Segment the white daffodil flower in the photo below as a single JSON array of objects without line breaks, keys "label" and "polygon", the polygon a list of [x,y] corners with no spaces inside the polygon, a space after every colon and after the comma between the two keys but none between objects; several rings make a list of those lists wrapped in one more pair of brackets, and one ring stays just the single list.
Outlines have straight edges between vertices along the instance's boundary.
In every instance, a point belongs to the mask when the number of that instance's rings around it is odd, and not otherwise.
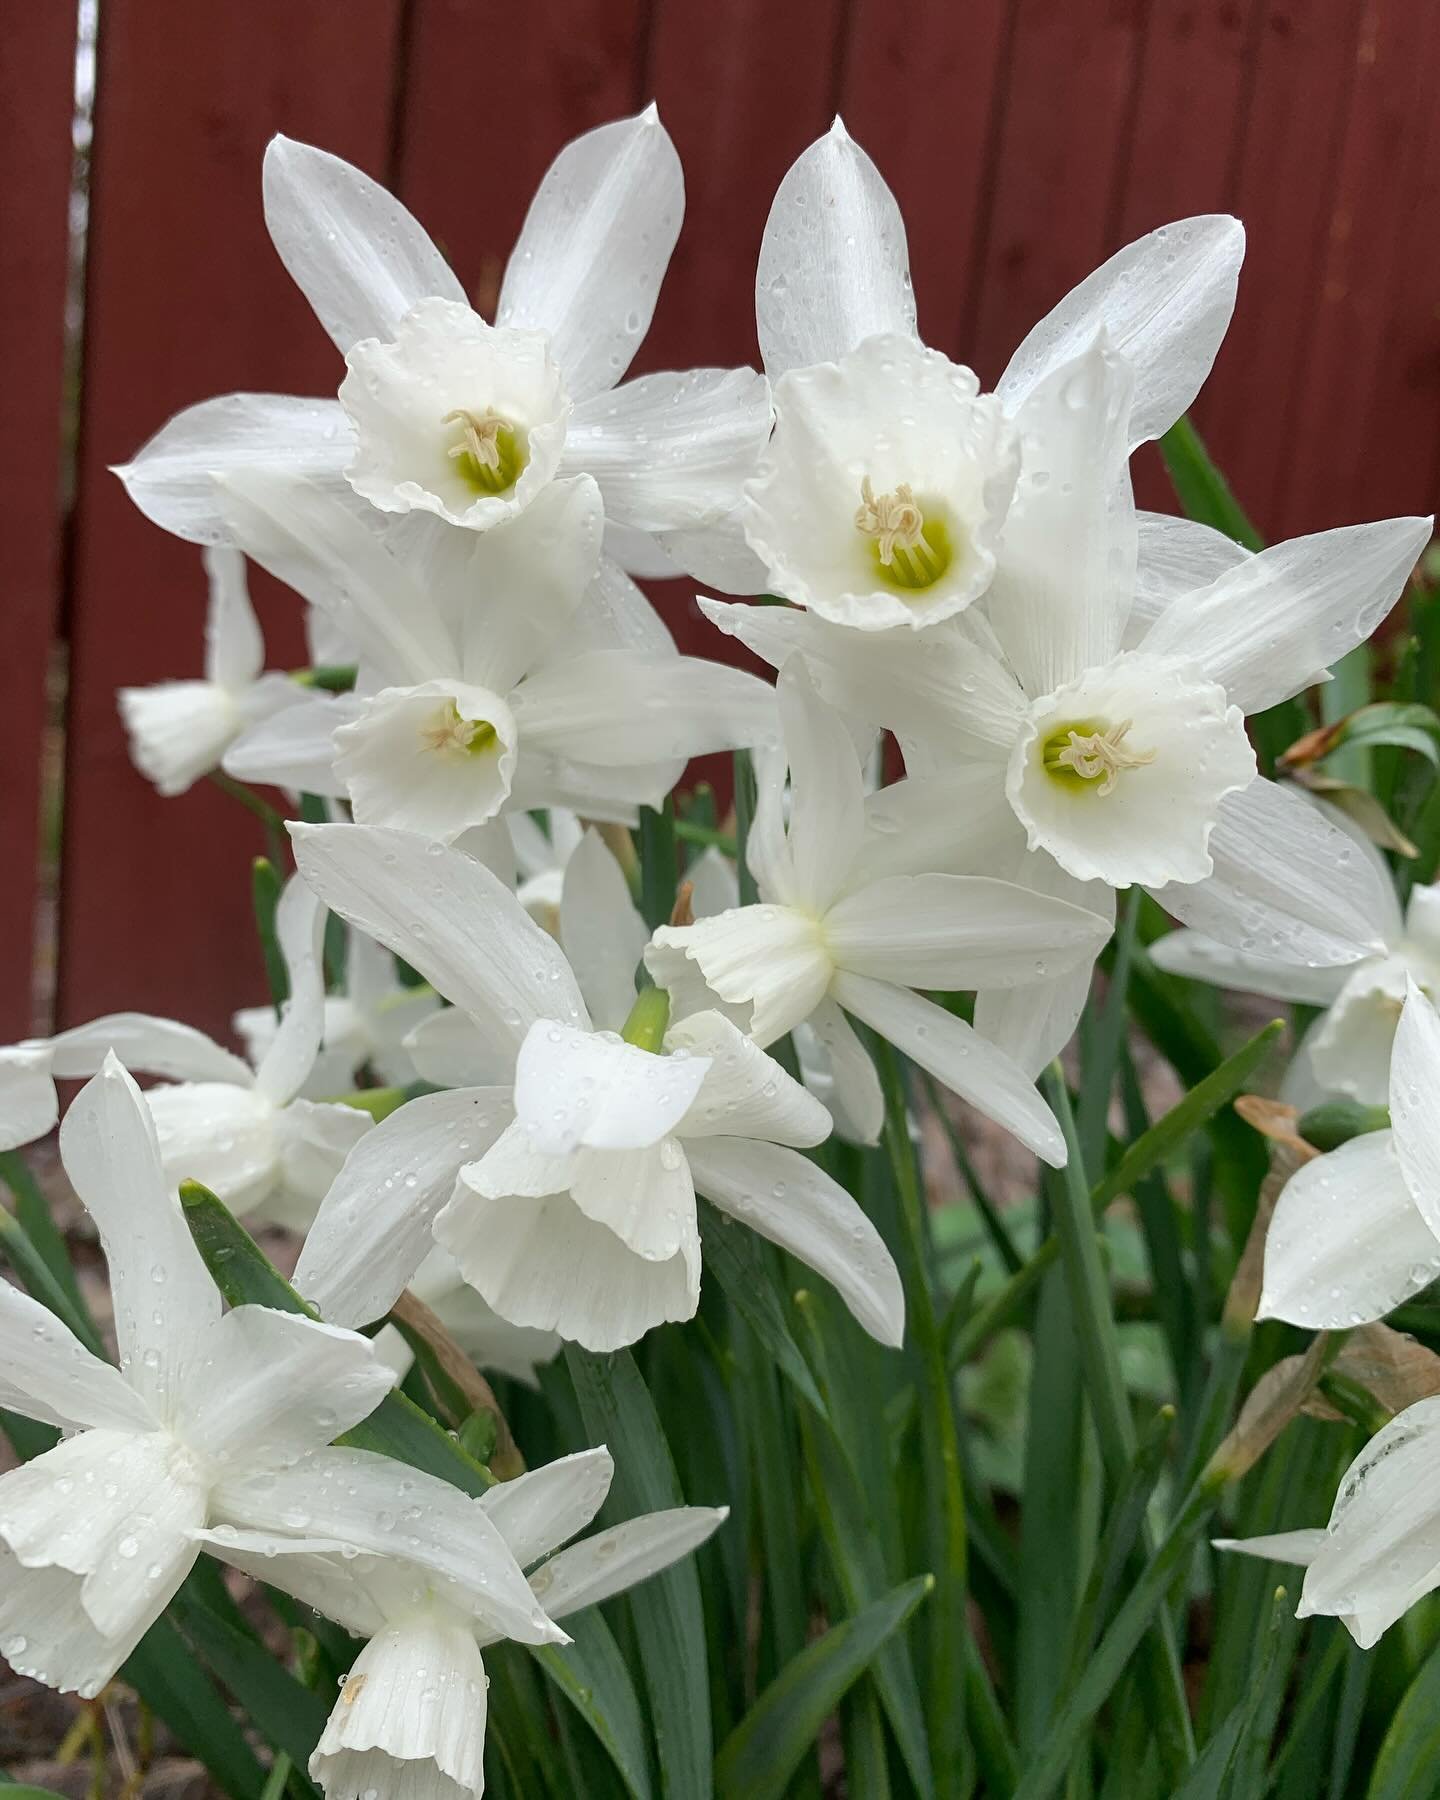
[{"label": "white daffodil flower", "polygon": [[534,920],[557,938],[560,930],[559,917],[565,867],[583,835],[583,827],[577,814],[567,808],[548,808],[546,831],[525,811],[513,811],[505,815],[516,863],[516,893],[521,903]]},{"label": "white daffodil flower", "polygon": [[968,608],[990,588],[1008,552],[1008,516],[1044,389],[1102,327],[1137,372],[1138,399],[1127,425],[1126,452],[1163,432],[1185,411],[1207,374],[1233,309],[1245,234],[1237,219],[1216,215],[1179,221],[1126,246],[1083,282],[1025,337],[993,394],[982,394],[977,376],[919,341],[903,218],[878,169],[837,120],[829,133],[800,155],[777,191],[764,233],[757,274],[756,317],[763,360],[773,385],[776,426],[738,515],[755,564],[745,580],[738,551],[732,591],[777,593],[833,622],[866,632],[929,627]]},{"label": "white daffodil flower", "polygon": [[488,823],[505,808],[570,805],[592,816],[631,821],[640,802],[659,807],[691,755],[753,743],[774,729],[773,697],[765,682],[723,665],[679,655],[629,578],[611,564],[598,581],[602,513],[599,491],[588,477],[551,485],[523,518],[485,534],[460,534],[433,519],[417,519],[403,539],[383,539],[342,505],[315,488],[250,473],[229,489],[230,507],[252,556],[305,593],[338,594],[360,646],[363,691],[336,699],[321,696],[240,740],[225,758],[230,773],[346,798],[358,823],[401,827],[445,843]]},{"label": "white daffodil flower", "polygon": [[1327,1526],[1247,1539],[1216,1539],[1216,1547],[1306,1568],[1297,1617],[1337,1616],[1360,1647],[1368,1649],[1417,1602],[1440,1586],[1440,1562],[1435,1549],[1440,1526],[1440,1398],[1430,1397],[1404,1408],[1370,1440],[1343,1476]]},{"label": "white daffodil flower", "polygon": [[518,514],[558,479],[590,473],[603,492],[605,516],[645,566],[650,533],[679,556],[733,510],[771,425],[767,382],[749,369],[652,374],[617,388],[646,331],[683,214],[683,179],[674,147],[654,108],[587,133],[563,150],[539,188],[506,271],[493,327],[472,309],[461,284],[417,221],[383,187],[334,156],[278,136],[266,150],[264,180],[266,220],[278,252],[347,362],[336,402],[236,393],[178,414],[118,473],[141,511],[167,529],[202,542],[229,541],[213,479],[249,466],[328,485],[392,515],[424,511],[458,526],[484,530]]},{"label": "white daffodil flower", "polygon": [[1440,1021],[1432,1004],[1411,981],[1394,1037],[1389,1076],[1390,1129],[1362,1134],[1301,1166],[1280,1194],[1266,1238],[1261,1315],[1319,1329],[1347,1327],[1376,1320],[1440,1277]]},{"label": "white daffodil flower", "polygon": [[1345,1098],[1382,1106],[1388,1099],[1391,1050],[1409,980],[1429,995],[1440,994],[1440,889],[1415,887],[1402,916],[1385,861],[1374,845],[1335,811],[1320,809],[1352,837],[1358,858],[1375,872],[1370,891],[1380,906],[1369,920],[1382,951],[1347,966],[1308,966],[1235,949],[1192,930],[1176,930],[1149,947],[1150,960],[1167,972],[1274,999],[1326,1008],[1301,1040],[1281,1088],[1281,1098],[1305,1110],[1328,1099]]},{"label": "white daffodil flower", "polygon": [[[1133,626],[1141,541],[1127,474],[1132,408],[1131,369],[1101,338],[1045,375],[1026,399],[1024,469],[1006,525],[1006,557],[983,604],[921,635],[859,633],[800,610],[701,602],[709,617],[777,667],[799,650],[821,694],[843,712],[897,732],[912,775],[967,769],[982,786],[967,827],[972,864],[1100,908],[1095,888],[1148,887],[1178,919],[1238,948],[1307,965],[1348,964],[1378,952],[1376,875],[1348,835],[1297,796],[1258,776],[1242,720],[1324,678],[1328,666],[1368,635],[1392,606],[1432,528],[1430,519],[1392,519],[1226,556],[1211,534],[1145,532],[1162,550],[1143,582],[1147,617]],[[981,1028],[1034,1069],[1065,1042],[1084,1000],[1078,983],[1060,983],[976,1015]]]},{"label": "white daffodil flower", "polygon": [[227,747],[249,726],[305,699],[304,690],[282,673],[264,674],[264,643],[248,593],[243,556],[233,548],[208,548],[203,555],[209,584],[204,679],[166,682],[118,690],[117,699],[135,765],[164,797],[184,793],[195,781],[219,767]]},{"label": "white daffodil flower", "polygon": [[[482,1794],[488,1682],[480,1652],[514,1633],[489,1603],[488,1583],[440,1574],[403,1556],[359,1553],[353,1541],[296,1540],[267,1533],[220,1528],[207,1535],[215,1554],[267,1584],[280,1587],[365,1641],[307,1769],[329,1800],[451,1800]],[[473,1502],[457,1494],[446,1509],[455,1515],[457,1539],[477,1513],[503,1543],[515,1573],[530,1567],[529,1588],[552,1620],[571,1615],[637,1585],[698,1549],[724,1521],[729,1509],[689,1507],[642,1515],[550,1554],[591,1522],[608,1493],[614,1465],[604,1447],[571,1455],[496,1486]]]},{"label": "white daffodil flower", "polygon": [[39,1302],[0,1282],[0,1403],[72,1435],[0,1480],[0,1650],[13,1669],[55,1687],[93,1695],[111,1678],[178,1588],[198,1554],[197,1534],[225,1510],[216,1497],[236,1469],[254,1483],[290,1467],[371,1412],[394,1380],[364,1338],[343,1329],[253,1305],[222,1314],[220,1299],[186,1226],[142,1095],[112,1053],[70,1107],[59,1136],[66,1173],[99,1231],[107,1259],[121,1367],[99,1360]]},{"label": "white daffodil flower", "polygon": [[767,757],[747,853],[761,901],[682,927],[659,928],[645,957],[654,979],[670,990],[681,1014],[721,1001],[762,1047],[807,1021],[826,1050],[848,1114],[868,1141],[878,1137],[884,1106],[874,1068],[845,1014],[868,1024],[945,1084],[1057,1167],[1065,1161],[1064,1138],[1028,1074],[965,1022],[913,990],[1009,988],[1092,963],[1110,932],[1109,921],[1084,908],[989,877],[947,873],[970,824],[961,787],[944,781],[899,783],[866,799],[854,743],[843,721],[817,697],[799,657],[781,668],[779,700],[790,779],[789,826],[782,820],[784,763]]},{"label": "white daffodil flower", "polygon": [[[416,1080],[416,1070],[403,1042],[412,1029],[441,1008],[439,998],[427,987],[407,987],[398,978],[393,957],[380,946],[353,930],[348,936],[342,992],[325,996],[321,1047],[300,1092],[307,1099],[329,1099],[354,1089],[359,1072],[368,1067],[387,1085],[402,1087]],[[231,1020],[252,1065],[259,1067],[273,1044],[279,1023],[274,1006],[241,1009]]]},{"label": "white daffodil flower", "polygon": [[423,1259],[434,1235],[500,1317],[604,1350],[633,1342],[659,1322],[691,1317],[698,1301],[701,1263],[695,1193],[787,1249],[830,1281],[865,1328],[886,1344],[899,1342],[904,1317],[900,1279],[880,1237],[853,1199],[798,1150],[826,1137],[830,1118],[815,1099],[717,1013],[699,1013],[666,1029],[665,997],[651,990],[632,1008],[627,1041],[603,1024],[625,1016],[640,944],[604,926],[605,895],[620,877],[598,838],[581,845],[567,868],[567,885],[597,877],[580,911],[592,928],[571,942],[573,966],[495,875],[470,856],[399,833],[356,826],[292,827],[300,871],[329,905],[417,967],[454,1006],[411,1035],[420,1073],[458,1088],[407,1103],[355,1150],[315,1222],[296,1268],[295,1283],[329,1318],[359,1324],[383,1315]]},{"label": "white daffodil flower", "polygon": [[290,993],[272,1040],[254,1068],[200,1032],[181,1023],[139,1014],[110,1015],[45,1039],[30,1040],[0,1050],[0,1148],[14,1148],[47,1134],[59,1116],[55,1079],[91,1076],[113,1050],[129,1067],[168,1078],[143,1095],[157,1130],[165,1172],[173,1185],[186,1178],[201,1181],[237,1213],[301,1226],[309,1220],[352,1146],[373,1124],[367,1112],[349,1106],[316,1103],[299,1097],[314,1067],[324,1021],[322,946],[324,914],[305,885],[292,877],[277,906],[277,937],[289,975]]}]

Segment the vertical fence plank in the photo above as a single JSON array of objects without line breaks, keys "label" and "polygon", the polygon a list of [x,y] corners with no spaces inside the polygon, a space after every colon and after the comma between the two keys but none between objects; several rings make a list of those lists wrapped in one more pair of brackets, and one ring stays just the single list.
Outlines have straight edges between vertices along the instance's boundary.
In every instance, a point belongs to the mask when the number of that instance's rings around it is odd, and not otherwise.
[{"label": "vertical fence plank", "polygon": [[0,717],[0,813],[7,865],[0,887],[0,1041],[10,1041],[34,1028],[31,946],[35,939],[40,836],[41,765],[46,738],[46,687],[58,614],[62,513],[61,470],[64,328],[68,254],[68,204],[76,42],[76,4],[16,8],[7,18],[0,64],[0,196],[5,222],[0,242],[0,541],[4,543],[6,671]]},{"label": "vertical fence plank", "polygon": [[[264,990],[249,914],[247,860],[262,847],[250,819],[204,783],[180,799],[161,800],[130,767],[114,700],[116,686],[199,672],[205,591],[199,553],[143,520],[108,471],[180,406],[227,389],[334,392],[339,361],[269,246],[261,214],[261,151],[276,129],[316,141],[386,176],[399,18],[398,0],[324,0],[302,7],[274,0],[237,7],[194,6],[189,0],[106,0],[101,21],[76,528],[61,914],[60,1020],[68,1024],[108,1008],[139,1005],[223,1031],[231,1010]],[[293,598],[275,595],[263,610],[272,667],[300,660],[299,610]]]}]

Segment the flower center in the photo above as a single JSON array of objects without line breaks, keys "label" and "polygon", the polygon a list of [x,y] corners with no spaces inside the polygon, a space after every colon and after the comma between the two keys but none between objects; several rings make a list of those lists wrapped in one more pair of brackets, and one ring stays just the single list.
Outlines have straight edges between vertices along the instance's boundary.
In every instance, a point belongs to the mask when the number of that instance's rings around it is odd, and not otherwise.
[{"label": "flower center", "polygon": [[1103,797],[1111,793],[1121,772],[1150,764],[1156,759],[1156,749],[1137,750],[1124,743],[1134,721],[1127,719],[1114,726],[1099,725],[1092,721],[1080,721],[1052,732],[1045,740],[1042,753],[1043,767],[1053,778],[1068,785],[1100,784],[1093,790]]},{"label": "flower center", "polygon": [[909,484],[899,484],[892,492],[876,495],[868,474],[861,483],[861,503],[855,514],[855,529],[872,541],[871,547],[883,576],[891,586],[914,591],[930,587],[947,571],[952,559],[949,534],[943,518],[932,516],[928,521]]},{"label": "flower center", "polygon": [[446,454],[457,463],[459,473],[477,493],[500,494],[512,488],[526,465],[528,458],[522,432],[492,409],[488,408],[482,413],[457,408],[443,416],[442,425],[459,425],[461,440],[450,446]]},{"label": "flower center", "polygon": [[422,729],[421,738],[425,747],[438,753],[466,753],[473,756],[485,753],[496,745],[497,733],[493,723],[480,719],[467,719],[461,716],[454,703],[450,702]]}]

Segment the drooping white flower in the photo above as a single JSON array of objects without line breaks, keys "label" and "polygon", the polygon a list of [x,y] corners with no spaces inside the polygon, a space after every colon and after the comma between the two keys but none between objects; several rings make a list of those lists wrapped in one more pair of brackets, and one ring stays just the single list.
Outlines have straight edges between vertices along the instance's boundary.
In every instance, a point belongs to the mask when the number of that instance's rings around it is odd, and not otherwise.
[{"label": "drooping white flower", "polygon": [[[358,1554],[353,1539],[296,1539],[264,1532],[218,1529],[207,1536],[216,1554],[268,1584],[279,1586],[365,1640],[309,1764],[309,1774],[331,1800],[453,1800],[482,1793],[487,1684],[481,1651],[514,1633],[489,1603],[488,1584],[446,1575],[397,1555]],[[505,1546],[515,1571],[530,1568],[529,1587],[550,1619],[564,1618],[636,1585],[695,1551],[726,1520],[727,1508],[689,1507],[642,1515],[550,1554],[590,1523],[608,1493],[614,1465],[604,1447],[569,1456],[498,1485],[473,1502],[457,1494],[447,1505],[460,1541],[478,1514]]]},{"label": "drooping white flower", "polygon": [[307,1222],[352,1146],[373,1122],[363,1110],[299,1098],[313,1070],[325,1020],[321,953],[324,913],[303,883],[291,878],[277,907],[276,932],[289,977],[290,994],[272,1039],[254,1068],[189,1025],[139,1014],[109,1015],[55,1035],[0,1049],[0,1147],[11,1148],[33,1141],[54,1127],[58,1111],[55,1079],[92,1076],[112,1050],[131,1067],[168,1078],[143,1096],[156,1126],[164,1168],[172,1184],[194,1178],[210,1188],[235,1212],[291,1224]]},{"label": "drooping white flower", "polygon": [[[411,1036],[420,1072],[459,1090],[412,1101],[387,1120],[353,1154],[309,1234],[294,1279],[326,1317],[360,1324],[383,1314],[437,1238],[500,1317],[606,1350],[634,1341],[659,1322],[693,1315],[701,1283],[696,1191],[825,1275],[865,1327],[885,1342],[898,1342],[904,1308],[899,1278],[884,1244],[858,1205],[798,1149],[824,1139],[830,1122],[821,1105],[718,1013],[698,1013],[664,1030],[665,1005],[645,1020],[644,1049],[603,1028],[629,1011],[639,944],[605,925],[605,896],[624,884],[596,837],[572,856],[566,882],[584,879],[587,862],[599,878],[580,909],[591,929],[569,941],[575,968],[490,871],[462,852],[371,827],[293,827],[300,871],[332,908],[403,956],[455,1004]],[[377,1195],[375,1172],[399,1167],[404,1177]]]},{"label": "drooping white flower", "polygon": [[98,1228],[106,1255],[121,1359],[118,1369],[98,1359],[40,1303],[0,1282],[0,1399],[6,1407],[71,1433],[56,1446],[0,1480],[0,1651],[15,1670],[59,1688],[98,1693],[167,1604],[198,1555],[197,1532],[221,1515],[215,1495],[236,1468],[255,1481],[291,1466],[370,1413],[394,1380],[362,1336],[295,1315],[249,1305],[224,1313],[161,1163],[153,1122],[132,1079],[112,1053],[68,1110],[59,1138],[65,1171]]},{"label": "drooping white flower", "polygon": [[[1025,401],[1023,472],[1006,525],[1006,553],[985,601],[926,633],[859,633],[800,610],[701,603],[709,616],[777,667],[799,651],[823,697],[846,713],[897,732],[912,776],[965,771],[987,785],[967,832],[973,866],[1006,873],[1028,886],[1101,905],[1084,888],[1149,887],[1179,919],[1239,948],[1314,966],[1352,963],[1378,951],[1376,875],[1348,836],[1295,794],[1258,777],[1242,719],[1303,689],[1371,631],[1393,604],[1430,530],[1430,520],[1397,519],[1324,533],[1250,555],[1207,534],[1138,529],[1127,474],[1132,371],[1101,338],[1045,375]],[[1074,1026],[1084,993],[1062,982],[976,1015],[979,1025],[1032,1068],[1054,1054]],[[1133,621],[1142,537],[1166,553],[1149,566],[1144,619]]]},{"label": "drooping white flower", "polygon": [[117,698],[135,766],[168,798],[185,792],[197,779],[219,768],[226,749],[247,727],[304,699],[304,691],[283,674],[264,674],[264,644],[249,597],[242,554],[232,549],[218,546],[203,553],[209,586],[204,679],[168,681],[143,687],[119,689]]},{"label": "drooping white flower", "polygon": [[[468,1282],[452,1257],[437,1245],[427,1255],[407,1284],[407,1292],[430,1308],[450,1336],[481,1370],[499,1373],[533,1388],[538,1385],[536,1368],[553,1360],[563,1343],[557,1333],[514,1325],[498,1315]],[[402,1379],[415,1361],[408,1342],[395,1326],[389,1324],[373,1339],[377,1351]]]},{"label": "drooping white flower", "polygon": [[1007,988],[1091,964],[1109,933],[1109,921],[1078,906],[984,876],[947,873],[963,852],[972,818],[957,816],[967,796],[955,782],[904,782],[864,798],[860,766],[847,727],[816,695],[800,658],[781,669],[779,698],[790,777],[788,826],[782,817],[784,765],[768,757],[747,851],[761,901],[684,927],[661,927],[645,957],[655,980],[670,989],[681,1013],[721,1000],[762,1047],[807,1022],[827,1051],[848,1112],[869,1140],[878,1136],[883,1110],[878,1079],[845,1015],[857,1017],[1049,1161],[1064,1163],[1063,1137],[1028,1075],[962,1020],[915,991]]},{"label": "drooping white flower", "polygon": [[445,843],[486,824],[506,808],[568,805],[593,817],[633,821],[638,803],[659,806],[691,755],[754,742],[773,728],[773,701],[767,685],[733,668],[679,655],[640,593],[613,563],[600,570],[601,501],[589,477],[551,484],[524,516],[491,532],[464,535],[430,518],[416,519],[403,537],[384,539],[319,489],[250,474],[228,489],[231,510],[251,555],[304,592],[336,593],[360,645],[361,690],[338,700],[321,696],[240,740],[225,760],[230,773],[346,798],[359,823],[401,827]]},{"label": "drooping white flower", "polygon": [[1316,1328],[1341,1328],[1376,1320],[1440,1276],[1440,1021],[1432,1004],[1411,981],[1394,1036],[1389,1073],[1390,1129],[1362,1134],[1303,1165],[1288,1181],[1278,1200],[1266,1239],[1261,1314]]},{"label": "drooping white flower", "polygon": [[[1382,1106],[1388,1098],[1391,1049],[1409,979],[1427,994],[1440,994],[1440,891],[1428,886],[1413,889],[1403,917],[1382,855],[1360,832],[1351,830],[1355,856],[1375,873],[1370,892],[1380,908],[1369,920],[1383,951],[1346,966],[1309,966],[1236,949],[1191,930],[1176,930],[1149,947],[1150,960],[1168,972],[1271,998],[1323,1007],[1326,1011],[1309,1028],[1295,1054],[1280,1097],[1304,1109],[1337,1096]],[[1344,830],[1344,817],[1323,809]]]},{"label": "drooping white flower", "polygon": [[767,383],[752,371],[707,369],[646,376],[617,388],[648,326],[683,213],[683,180],[674,148],[654,109],[587,133],[562,150],[536,194],[503,280],[495,326],[484,321],[420,224],[384,189],[337,157],[278,136],[266,150],[264,184],[267,223],[279,254],[346,360],[347,374],[333,403],[237,393],[180,413],[119,474],[142,511],[166,528],[202,542],[226,541],[226,524],[215,504],[213,477],[249,466],[325,483],[392,515],[422,511],[469,529],[487,529],[533,504],[553,479],[592,474],[603,492],[605,516],[642,558],[652,533],[679,555],[732,510],[771,424]]},{"label": "drooping white flower", "polygon": [[989,589],[1009,555],[1008,516],[1033,427],[1035,396],[1102,328],[1137,372],[1139,394],[1124,450],[1158,436],[1187,408],[1207,373],[1232,312],[1245,235],[1237,220],[1222,216],[1194,218],[1161,228],[1121,250],[1079,286],[1025,337],[993,394],[982,394],[975,374],[919,341],[902,215],[874,164],[839,122],[800,156],[780,185],[767,222],[757,271],[756,314],[763,361],[773,384],[776,425],[739,515],[756,571],[731,591],[775,592],[833,622],[866,632],[929,627],[970,607]]},{"label": "drooping white flower", "polygon": [[[417,1077],[403,1040],[414,1027],[439,1010],[440,1002],[429,988],[405,986],[398,978],[391,954],[358,932],[349,932],[342,992],[325,995],[321,1048],[300,1093],[307,1099],[333,1098],[354,1088],[360,1071],[369,1066],[385,1085],[405,1086]],[[274,1006],[238,1010],[231,1021],[253,1066],[259,1067],[273,1044],[279,1022]]]}]

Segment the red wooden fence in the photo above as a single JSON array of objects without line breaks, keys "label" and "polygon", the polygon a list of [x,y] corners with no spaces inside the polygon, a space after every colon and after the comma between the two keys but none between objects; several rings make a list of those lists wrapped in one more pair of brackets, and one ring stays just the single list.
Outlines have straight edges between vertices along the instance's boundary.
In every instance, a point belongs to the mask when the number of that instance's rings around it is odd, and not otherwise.
[{"label": "red wooden fence", "polygon": [[[73,504],[61,505],[62,351],[75,15],[67,0],[10,8],[0,62],[0,502],[7,631],[0,686],[6,880],[0,886],[0,1042],[33,1027],[28,952],[47,914],[40,774],[47,674],[62,673],[64,789],[53,1017],[65,1024],[116,1006],[144,1006],[216,1028],[260,986],[248,934],[249,820],[209,788],[162,802],[128,765],[113,690],[198,669],[204,605],[199,557],[136,515],[107,471],[182,404],[230,388],[333,392],[337,359],[267,246],[260,209],[260,152],[276,129],[333,148],[397,187],[479,295],[491,291],[536,179],[569,136],[656,97],[687,168],[688,218],[639,368],[752,361],[754,253],[775,182],[838,108],[888,176],[905,210],[924,334],[993,380],[1028,324],[1108,252],[1152,226],[1191,210],[1230,209],[1247,220],[1252,240],[1236,321],[1197,416],[1247,506],[1272,535],[1434,505],[1440,444],[1440,8],[1410,0],[609,0],[250,0],[242,7],[195,6],[192,0],[102,0]],[[274,666],[300,658],[294,603],[268,590],[261,603]]]}]

